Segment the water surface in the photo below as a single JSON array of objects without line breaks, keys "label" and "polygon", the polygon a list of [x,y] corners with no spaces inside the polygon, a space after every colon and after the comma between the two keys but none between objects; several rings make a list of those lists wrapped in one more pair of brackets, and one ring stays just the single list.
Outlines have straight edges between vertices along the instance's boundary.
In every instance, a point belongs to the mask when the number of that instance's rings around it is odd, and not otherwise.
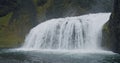
[{"label": "water surface", "polygon": [[65,52],[61,51],[63,52],[57,51],[47,51],[31,50],[26,51],[24,50],[1,50],[0,53],[0,63],[120,63],[120,56],[119,54],[107,53],[108,52],[104,53],[88,53],[74,52],[70,51],[72,52],[69,51]]}]

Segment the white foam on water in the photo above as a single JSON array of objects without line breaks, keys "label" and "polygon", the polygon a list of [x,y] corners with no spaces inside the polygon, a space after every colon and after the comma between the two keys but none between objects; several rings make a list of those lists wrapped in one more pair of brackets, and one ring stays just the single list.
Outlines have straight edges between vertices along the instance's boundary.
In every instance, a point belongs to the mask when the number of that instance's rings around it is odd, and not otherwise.
[{"label": "white foam on water", "polygon": [[117,54],[111,51],[97,50],[89,50],[79,49],[73,50],[59,49],[28,49],[22,48],[18,48],[16,49],[10,49],[10,51],[16,51],[14,52],[19,51],[23,51],[34,52],[32,51],[36,52],[50,54],[65,54],[69,55],[74,54],[86,54],[84,55],[89,54],[103,54],[107,55],[105,54],[110,55]]}]

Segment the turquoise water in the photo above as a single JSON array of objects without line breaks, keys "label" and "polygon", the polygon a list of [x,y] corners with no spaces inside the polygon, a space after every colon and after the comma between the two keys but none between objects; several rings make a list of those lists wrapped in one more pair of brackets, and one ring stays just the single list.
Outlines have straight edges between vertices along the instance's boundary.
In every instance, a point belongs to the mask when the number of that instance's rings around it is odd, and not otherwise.
[{"label": "turquoise water", "polygon": [[75,53],[67,52],[63,52],[57,51],[59,52],[49,51],[34,51],[36,50],[32,51],[28,51],[16,50],[18,51],[14,50],[1,50],[0,53],[0,63],[120,63],[120,56],[119,54],[107,53],[85,53],[73,52]]}]

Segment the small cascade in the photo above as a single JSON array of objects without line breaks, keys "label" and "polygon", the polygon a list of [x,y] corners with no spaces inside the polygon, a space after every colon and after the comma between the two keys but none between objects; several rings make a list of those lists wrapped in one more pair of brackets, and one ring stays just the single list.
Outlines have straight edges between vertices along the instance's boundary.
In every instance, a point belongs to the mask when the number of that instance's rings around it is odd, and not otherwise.
[{"label": "small cascade", "polygon": [[25,40],[25,42],[22,48],[26,48],[39,49],[65,49],[69,50],[80,49],[84,50],[85,49],[98,49],[102,48],[100,46],[102,35],[102,28],[104,24],[108,21],[110,14],[111,13],[98,13],[96,14],[91,14],[80,16],[74,17],[70,17],[54,19],[48,20],[38,25],[32,29],[31,30],[29,34],[27,36]]}]

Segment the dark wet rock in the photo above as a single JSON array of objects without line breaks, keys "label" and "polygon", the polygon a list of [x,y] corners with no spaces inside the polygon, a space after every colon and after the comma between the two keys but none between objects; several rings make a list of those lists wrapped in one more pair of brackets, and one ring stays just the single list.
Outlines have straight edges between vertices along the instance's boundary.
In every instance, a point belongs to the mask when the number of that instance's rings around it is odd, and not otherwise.
[{"label": "dark wet rock", "polygon": [[111,16],[109,21],[104,25],[103,34],[103,39],[104,43],[103,43],[106,49],[107,48],[109,50],[111,50],[117,53],[120,53],[120,0],[114,0],[114,9]]}]

